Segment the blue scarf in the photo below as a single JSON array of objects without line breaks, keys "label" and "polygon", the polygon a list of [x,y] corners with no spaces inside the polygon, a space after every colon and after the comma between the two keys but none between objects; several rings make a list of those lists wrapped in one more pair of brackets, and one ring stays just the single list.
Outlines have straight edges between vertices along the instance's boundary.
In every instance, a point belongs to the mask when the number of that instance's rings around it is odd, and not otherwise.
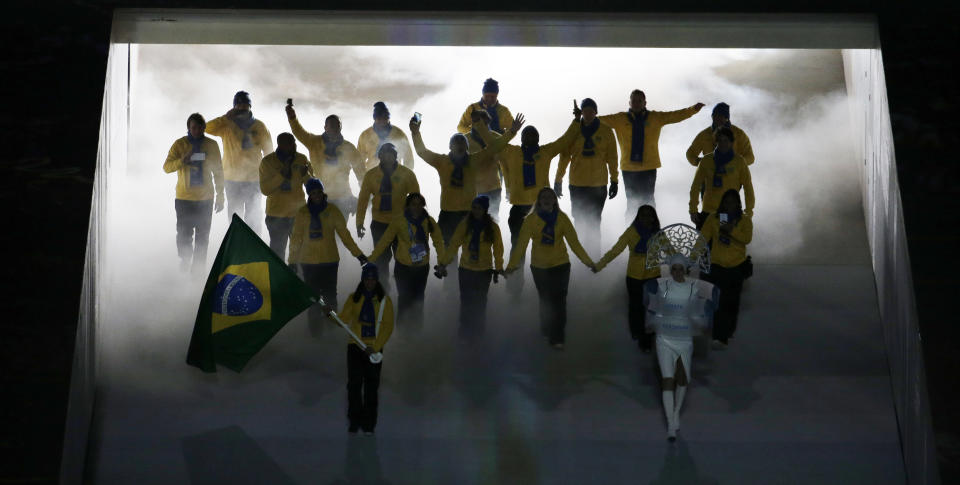
[{"label": "blue scarf", "polygon": [[541,146],[537,145],[527,146],[529,145],[522,145],[521,149],[523,156],[522,172],[523,176],[523,187],[532,187],[536,185],[536,175],[534,155],[539,152]]},{"label": "blue scarf", "polygon": [[321,203],[314,203],[308,199],[307,206],[311,217],[309,229],[309,239],[319,239],[323,237],[322,221],[320,215],[326,209],[328,204],[326,200]]},{"label": "blue scarf", "polygon": [[559,211],[555,209],[551,212],[546,212],[538,211],[537,214],[545,223],[544,227],[541,232],[541,244],[554,246],[555,242],[555,227],[558,217]]},{"label": "blue scarf", "polygon": [[233,118],[234,123],[243,131],[242,145],[242,149],[249,149],[254,147],[252,139],[250,136],[250,130],[255,121],[251,111],[249,111],[246,119],[239,119],[236,117]]},{"label": "blue scarf", "polygon": [[426,212],[424,211],[419,218],[414,218],[408,210],[404,210],[404,215],[408,224],[414,226],[415,230],[413,231],[411,245],[419,243],[427,244],[427,238],[426,233],[423,227],[423,223],[426,217]]},{"label": "blue scarf", "polygon": [[[358,319],[361,323],[371,324],[371,328],[375,324],[376,314],[374,303],[375,296],[373,292],[369,292],[364,288],[362,291],[363,302],[361,308]],[[362,337],[375,336],[373,335],[363,335],[368,332],[363,329],[362,328]],[[366,327],[367,325],[362,326]]]},{"label": "blue scarf", "polygon": [[[203,174],[203,161],[197,161],[189,160],[187,164],[189,172],[189,187],[202,186],[204,181]],[[198,139],[194,139],[188,131],[187,136],[188,141],[191,143],[191,153],[203,153],[202,146],[205,137],[201,137]]]},{"label": "blue scarf", "polygon": [[479,261],[479,248],[483,231],[486,227],[486,222],[485,217],[478,220],[474,219],[472,215],[468,216],[472,234],[468,247],[471,261]]},{"label": "blue scarf", "polygon": [[379,191],[381,197],[379,211],[392,211],[392,184],[391,175],[396,171],[396,164],[394,167],[389,173],[383,169],[381,164],[381,170],[383,175],[382,178]]},{"label": "blue scarf", "polygon": [[654,231],[648,229],[638,222],[634,222],[633,226],[637,232],[640,236],[640,240],[634,247],[634,252],[643,254],[647,252],[647,247],[649,238],[653,235]]},{"label": "blue scarf", "polygon": [[734,152],[732,149],[728,152],[724,154],[719,152],[715,148],[714,152],[715,173],[720,174],[726,174],[726,164],[732,160],[734,156]]},{"label": "blue scarf", "polygon": [[285,180],[281,183],[280,189],[283,191],[291,191],[292,163],[294,161],[296,152],[287,153],[279,149],[275,151],[277,157],[283,165],[281,171]]},{"label": "blue scarf", "polygon": [[332,140],[325,132],[321,137],[324,143],[324,154],[326,163],[334,165],[338,163],[337,150],[344,140],[341,135],[336,141]]},{"label": "blue scarf", "polygon": [[488,114],[490,118],[489,128],[493,131],[502,134],[503,130],[501,129],[499,117],[497,110],[499,103],[492,105],[494,106],[488,107],[484,106],[482,99],[479,103],[480,107],[485,110]]},{"label": "blue scarf", "polygon": [[638,162],[642,163],[645,140],[645,126],[649,111],[645,110],[642,116],[636,116],[631,111],[627,116],[632,125],[632,135],[630,160],[633,162]]},{"label": "blue scarf", "polygon": [[475,129],[471,127],[470,137],[474,140],[479,144],[481,148],[486,148],[486,144]]},{"label": "blue scarf", "polygon": [[392,131],[392,126],[389,122],[385,127],[379,128],[375,125],[373,125],[373,129],[379,139],[379,145],[381,145],[387,141]]},{"label": "blue scarf", "polygon": [[582,156],[595,156],[595,150],[594,152],[595,145],[592,138],[599,128],[600,124],[599,118],[595,118],[593,122],[587,125],[581,123],[581,134],[585,139],[582,152]]},{"label": "blue scarf", "polygon": [[454,167],[450,179],[450,187],[464,187],[464,169],[469,161],[469,153],[465,153],[462,158],[457,158],[451,153],[449,157]]}]

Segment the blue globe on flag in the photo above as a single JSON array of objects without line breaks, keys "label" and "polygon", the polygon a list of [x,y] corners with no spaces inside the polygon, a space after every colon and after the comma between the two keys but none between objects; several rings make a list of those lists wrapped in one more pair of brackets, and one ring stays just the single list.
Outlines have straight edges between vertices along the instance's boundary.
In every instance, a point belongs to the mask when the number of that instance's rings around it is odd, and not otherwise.
[{"label": "blue globe on flag", "polygon": [[212,312],[228,316],[241,316],[250,315],[258,311],[263,305],[263,296],[259,289],[247,279],[242,276],[228,273],[223,276],[217,285],[212,300]]}]

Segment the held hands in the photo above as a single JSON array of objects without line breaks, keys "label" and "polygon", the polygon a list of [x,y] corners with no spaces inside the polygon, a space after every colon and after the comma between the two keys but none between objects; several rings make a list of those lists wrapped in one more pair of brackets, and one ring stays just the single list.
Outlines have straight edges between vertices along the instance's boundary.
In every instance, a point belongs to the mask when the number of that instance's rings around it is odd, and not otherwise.
[{"label": "held hands", "polygon": [[698,213],[691,213],[690,216],[690,220],[696,225],[700,225],[700,214]]},{"label": "held hands", "polygon": [[364,237],[365,233],[366,232],[364,227],[360,225],[356,227],[358,239],[362,239]]},{"label": "held hands", "polygon": [[618,190],[618,182],[616,181],[611,181],[610,183],[608,199],[612,199],[617,196]]},{"label": "held hands", "polygon": [[365,264],[369,263],[369,261],[366,255],[362,254],[360,254],[357,258],[361,265],[365,265]]},{"label": "held hands", "polygon": [[523,113],[518,113],[513,122],[511,126],[511,131],[514,133],[518,133],[520,129],[523,125],[525,121]]},{"label": "held hands", "polygon": [[560,181],[556,181],[553,188],[556,193],[557,197],[560,198],[563,196],[562,193],[562,182]]},{"label": "held hands", "polygon": [[574,98],[573,103],[573,112],[572,112],[575,119],[575,120],[579,120],[581,116],[582,112],[578,105],[577,101]]},{"label": "held hands", "polygon": [[434,274],[438,279],[442,279],[442,278],[447,276],[448,274],[446,269],[446,265],[444,265],[438,264],[434,266]]}]

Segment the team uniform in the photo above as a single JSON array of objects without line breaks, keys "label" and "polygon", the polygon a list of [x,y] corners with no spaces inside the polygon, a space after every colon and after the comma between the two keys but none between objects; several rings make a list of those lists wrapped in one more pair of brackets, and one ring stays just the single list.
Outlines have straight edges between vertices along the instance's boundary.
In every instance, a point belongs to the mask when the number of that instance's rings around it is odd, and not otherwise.
[{"label": "team uniform", "polygon": [[[701,159],[701,154],[704,156],[712,153],[717,145],[715,128],[711,126],[706,128],[697,134],[686,152],[686,157],[690,164],[694,166],[698,166]],[[755,157],[749,138],[742,129],[734,125],[728,125],[734,135],[733,151],[742,156],[747,166],[751,166],[755,162]]]},{"label": "team uniform", "polygon": [[493,273],[503,271],[503,262],[504,248],[500,230],[496,223],[491,220],[489,226],[485,226],[483,220],[477,222],[470,215],[462,220],[453,235],[444,258],[444,264],[451,262],[459,247],[463,249],[460,259],[458,275],[460,290],[460,319],[459,336],[466,339],[475,339],[483,334],[486,318],[487,297]]},{"label": "team uniform", "polygon": [[[498,102],[492,107],[485,106],[482,101],[467,106],[458,124],[457,131],[468,136],[471,153],[483,150],[491,141],[474,130],[471,115],[473,111],[486,111],[492,120],[488,126],[490,137],[494,139],[504,134],[511,125],[513,120],[513,116],[509,109]],[[501,182],[502,174],[499,165],[500,159],[499,155],[494,155],[493,163],[479,167],[476,177],[476,188],[479,195],[487,195],[490,200],[490,215],[497,222],[503,192]]]},{"label": "team uniform", "polygon": [[255,233],[260,231],[260,218],[263,212],[261,197],[258,189],[259,167],[263,158],[274,151],[271,134],[260,120],[254,118],[251,113],[250,118],[239,120],[221,116],[209,121],[206,126],[207,133],[221,138],[224,147],[223,160],[223,168],[227,201],[228,217],[235,213],[239,213]]},{"label": "team uniform", "polygon": [[349,181],[349,175],[352,169],[359,186],[367,170],[362,161],[360,153],[354,145],[342,138],[333,139],[325,134],[317,135],[310,133],[303,128],[297,119],[289,119],[291,132],[300,143],[307,147],[314,175],[322,182],[329,201],[335,205],[348,216],[356,211],[356,200],[350,188]]},{"label": "team uniform", "polygon": [[[360,428],[367,432],[373,433],[377,423],[378,405],[378,390],[383,362],[372,363],[365,352],[352,340],[347,346],[347,373],[348,417],[351,432]],[[391,299],[385,294],[381,300],[374,295],[361,290],[359,301],[355,300],[353,293],[346,301],[339,315],[342,321],[369,347],[375,352],[382,352],[394,329],[394,313]]]},{"label": "team uniform", "polygon": [[709,216],[703,226],[702,234],[709,242],[711,249],[711,272],[703,277],[716,285],[721,291],[722,297],[714,319],[713,338],[725,344],[736,330],[742,286],[745,278],[746,246],[751,242],[753,233],[752,217],[745,213],[737,217],[734,213],[729,219],[734,226],[728,236],[720,233],[720,214],[715,213]]},{"label": "team uniform", "polygon": [[259,167],[259,189],[267,198],[265,222],[269,233],[271,249],[284,260],[296,212],[306,202],[303,184],[313,176],[312,168],[306,156],[296,152],[287,155],[275,152],[264,157]]},{"label": "team uniform", "polygon": [[[184,269],[192,262],[193,267],[199,269],[205,265],[215,195],[221,202],[224,197],[224,177],[219,147],[215,141],[206,137],[195,141],[188,135],[175,141],[169,151],[163,166],[165,173],[177,172],[177,182],[175,196],[176,226],[177,234],[176,238],[178,254]],[[182,159],[187,153],[191,153],[191,160],[184,164]]]},{"label": "team uniform", "polygon": [[383,129],[372,126],[364,130],[359,137],[356,147],[359,151],[361,161],[366,171],[370,171],[377,167],[380,162],[377,153],[381,146],[386,143],[392,143],[397,149],[397,161],[410,170],[414,169],[414,157],[408,137],[403,130],[391,124]]},{"label": "team uniform", "polygon": [[696,214],[698,210],[698,203],[702,197],[700,213],[704,218],[709,215],[715,213],[724,193],[728,190],[733,189],[738,191],[743,190],[745,201],[745,213],[752,216],[755,203],[755,196],[750,171],[744,158],[735,152],[728,154],[729,160],[720,161],[725,157],[712,151],[704,157],[698,166],[690,188],[689,210],[690,214]]},{"label": "team uniform", "polygon": [[[372,202],[371,210],[372,218],[370,228],[375,246],[380,242],[389,225],[398,214],[402,214],[407,194],[421,191],[414,172],[398,163],[388,177],[379,164],[365,174],[360,188],[356,218],[356,227],[363,227],[368,205]],[[384,251],[378,258],[371,258],[378,267],[380,274],[387,275],[392,254],[397,249],[393,246],[391,250]],[[383,278],[380,282],[387,286],[387,278]]]},{"label": "team uniform", "polygon": [[627,228],[614,245],[597,263],[598,272],[612,262],[625,248],[630,248],[626,278],[626,285],[628,297],[628,321],[631,337],[636,340],[641,348],[648,350],[651,346],[651,336],[645,331],[646,309],[643,303],[643,288],[650,281],[657,279],[661,275],[659,266],[647,268],[647,243],[649,239],[656,231],[647,229],[638,224],[633,224]]}]

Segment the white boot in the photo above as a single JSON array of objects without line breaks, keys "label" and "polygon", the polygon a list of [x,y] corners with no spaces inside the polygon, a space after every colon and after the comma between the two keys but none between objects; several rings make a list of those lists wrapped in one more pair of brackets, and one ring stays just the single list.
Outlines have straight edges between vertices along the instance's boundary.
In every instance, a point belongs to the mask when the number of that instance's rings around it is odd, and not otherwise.
[{"label": "white boot", "polygon": [[662,393],[662,398],[665,414],[667,420],[668,440],[674,441],[676,436],[675,420],[675,416],[674,391],[663,390]]},{"label": "white boot", "polygon": [[686,392],[687,386],[679,386],[676,388],[675,395],[674,422],[675,430],[679,430],[680,426],[680,412],[681,408]]}]

